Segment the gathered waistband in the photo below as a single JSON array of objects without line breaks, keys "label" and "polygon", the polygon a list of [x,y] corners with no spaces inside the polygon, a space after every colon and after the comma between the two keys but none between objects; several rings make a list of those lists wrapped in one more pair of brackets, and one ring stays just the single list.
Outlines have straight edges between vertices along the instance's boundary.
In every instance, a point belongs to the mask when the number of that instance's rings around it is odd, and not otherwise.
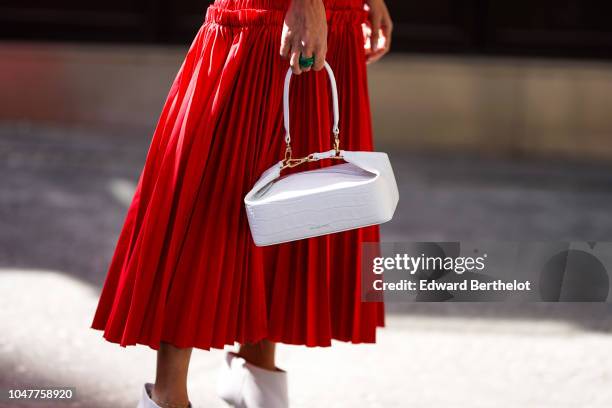
[{"label": "gathered waistband", "polygon": [[[282,25],[289,0],[215,0],[213,5],[209,6],[206,13],[205,22],[231,26],[270,25]],[[324,0],[328,24],[360,24],[367,20],[367,12],[363,9],[364,0]]]}]

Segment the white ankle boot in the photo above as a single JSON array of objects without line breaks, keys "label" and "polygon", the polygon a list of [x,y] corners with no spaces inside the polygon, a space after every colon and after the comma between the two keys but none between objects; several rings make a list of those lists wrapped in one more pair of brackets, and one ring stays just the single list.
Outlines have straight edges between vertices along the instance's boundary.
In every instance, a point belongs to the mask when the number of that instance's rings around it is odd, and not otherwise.
[{"label": "white ankle boot", "polygon": [[236,408],[289,408],[287,381],[287,373],[281,370],[273,371],[261,368],[247,362],[235,353],[227,352],[224,358],[217,386],[217,394],[228,404]]},{"label": "white ankle boot", "polygon": [[145,383],[143,389],[142,395],[137,407],[138,408],[161,408],[153,401],[151,397],[153,386],[153,384],[149,383]]},{"label": "white ankle boot", "polygon": [[[136,408],[163,408],[156,404],[151,397],[153,388],[153,384],[149,383],[145,383],[143,389],[142,395],[140,400]],[[189,403],[189,408],[193,407]]]}]

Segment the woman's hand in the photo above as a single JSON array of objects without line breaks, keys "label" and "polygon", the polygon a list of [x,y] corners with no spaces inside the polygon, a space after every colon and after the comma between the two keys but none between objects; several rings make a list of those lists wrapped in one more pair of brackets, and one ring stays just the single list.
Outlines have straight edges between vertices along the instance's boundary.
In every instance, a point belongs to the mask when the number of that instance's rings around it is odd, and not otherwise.
[{"label": "woman's hand", "polygon": [[369,21],[367,26],[364,26],[364,33],[366,40],[365,46],[367,63],[369,63],[377,61],[390,50],[391,40],[391,35],[393,27],[390,15],[384,0],[366,0],[367,6],[366,6],[369,13],[368,19]]},{"label": "woman's hand", "polygon": [[[290,58],[290,64],[294,74],[299,74],[310,70],[311,68],[317,71],[322,69],[324,65],[327,49],[327,25],[325,8],[322,0],[292,0],[286,14],[282,33],[280,53],[283,58]],[[300,67],[299,60],[300,54],[305,58],[315,56],[315,61],[312,67],[306,68]]]}]

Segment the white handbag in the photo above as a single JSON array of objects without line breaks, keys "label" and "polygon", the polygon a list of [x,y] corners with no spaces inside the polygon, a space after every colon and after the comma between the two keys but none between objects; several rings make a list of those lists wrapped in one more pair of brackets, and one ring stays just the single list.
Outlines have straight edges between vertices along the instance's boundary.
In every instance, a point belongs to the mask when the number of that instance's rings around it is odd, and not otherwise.
[{"label": "white handbag", "polygon": [[[339,113],[336,81],[331,67],[325,62],[325,68],[329,76],[332,92],[334,149],[324,152],[312,153],[304,158],[292,158],[289,118],[289,87],[292,73],[290,68],[285,76],[283,100],[285,139],[286,145],[285,158],[266,170],[244,198],[250,230],[256,246],[270,245],[323,235],[383,223],[391,219],[397,206],[399,195],[393,171],[386,152],[346,151],[339,149]],[[281,177],[281,170],[322,159],[342,160],[346,163],[292,174]]]}]

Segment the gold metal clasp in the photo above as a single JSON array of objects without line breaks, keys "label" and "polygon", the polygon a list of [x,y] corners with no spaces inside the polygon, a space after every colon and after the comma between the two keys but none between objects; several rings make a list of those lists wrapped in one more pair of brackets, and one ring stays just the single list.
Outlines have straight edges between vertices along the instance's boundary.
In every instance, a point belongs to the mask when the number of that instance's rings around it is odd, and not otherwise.
[{"label": "gold metal clasp", "polygon": [[341,156],[340,155],[340,147],[339,130],[336,126],[333,131],[334,143],[334,148],[336,156],[337,157]]},{"label": "gold metal clasp", "polygon": [[285,153],[283,162],[289,160],[291,160],[292,152],[292,151],[291,147],[289,143],[287,143],[285,151]]},{"label": "gold metal clasp", "polygon": [[[286,141],[286,147],[285,151],[284,158],[282,162],[281,170],[288,168],[293,168],[305,163],[319,161],[321,157],[315,157],[315,153],[312,153],[307,156],[299,158],[292,158],[292,151],[290,141]],[[328,157],[326,158],[333,159],[343,159],[340,149],[339,133],[336,129],[334,132],[334,146],[335,156]]]},{"label": "gold metal clasp", "polygon": [[314,157],[314,153],[309,155],[301,158],[293,158],[285,156],[281,170],[287,168],[291,168],[296,167],[304,163],[316,161],[319,160]]}]

